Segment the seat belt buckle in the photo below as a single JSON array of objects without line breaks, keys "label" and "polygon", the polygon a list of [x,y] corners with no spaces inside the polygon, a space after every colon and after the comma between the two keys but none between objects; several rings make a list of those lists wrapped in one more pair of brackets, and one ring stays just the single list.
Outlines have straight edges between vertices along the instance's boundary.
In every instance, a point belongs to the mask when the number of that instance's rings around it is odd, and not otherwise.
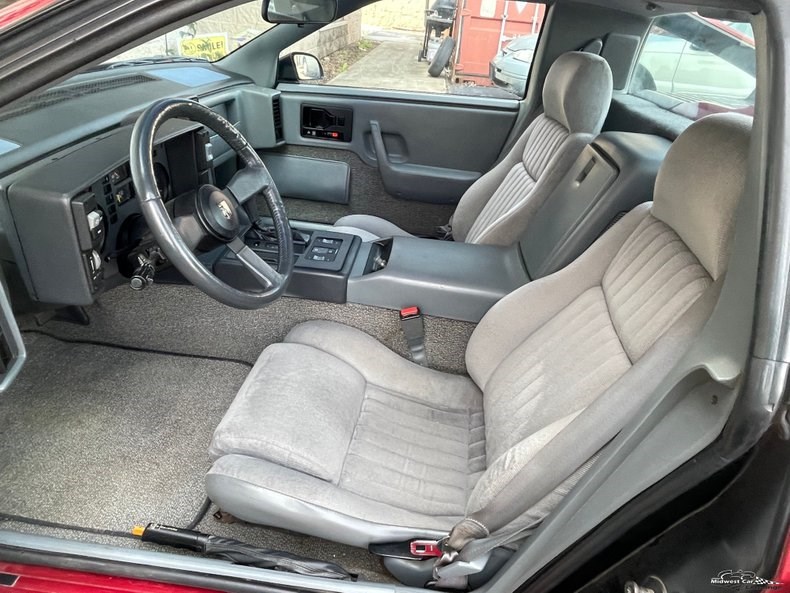
[{"label": "seat belt buckle", "polygon": [[452,233],[452,227],[449,223],[438,227],[436,227],[436,231],[435,235],[438,240],[445,241],[449,241],[453,240]]},{"label": "seat belt buckle", "polygon": [[378,556],[386,558],[395,558],[405,560],[418,560],[423,561],[430,558],[434,559],[443,557],[443,544],[446,538],[438,540],[426,539],[418,539],[407,541],[374,544],[370,544],[368,548],[369,552]]},{"label": "seat belt buckle", "polygon": [[427,361],[425,347],[425,337],[423,317],[418,306],[411,306],[400,309],[399,315],[402,329],[411,357],[414,362],[423,366],[427,366]]},{"label": "seat belt buckle", "polygon": [[440,557],[444,554],[441,548],[440,542],[432,540],[414,540],[409,543],[409,551],[412,556],[420,558]]}]

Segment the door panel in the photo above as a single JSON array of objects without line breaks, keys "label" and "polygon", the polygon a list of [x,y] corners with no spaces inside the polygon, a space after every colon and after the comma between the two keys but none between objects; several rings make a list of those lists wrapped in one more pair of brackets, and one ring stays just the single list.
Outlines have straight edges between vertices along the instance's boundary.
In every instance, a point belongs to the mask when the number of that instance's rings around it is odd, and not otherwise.
[{"label": "door panel", "polygon": [[[350,202],[347,206],[312,204],[303,199],[294,209],[310,219],[327,221],[337,212],[373,214],[387,218],[413,232],[429,232],[435,225],[446,223],[455,205],[469,186],[495,163],[516,119],[519,103],[514,100],[483,97],[456,96],[290,84],[279,86],[284,137],[289,154],[309,154],[295,147],[313,148],[315,158],[326,158],[329,152],[352,166],[352,184]],[[343,141],[331,139],[331,134],[303,124],[303,109],[306,105],[322,107],[329,113],[343,113]]]},{"label": "door panel", "polygon": [[443,205],[410,201],[393,198],[385,190],[377,169],[366,164],[354,152],[331,147],[327,148],[310,146],[287,145],[280,149],[264,153],[264,159],[266,154],[287,155],[342,162],[348,164],[351,170],[349,200],[347,204],[342,204],[283,197],[289,217],[293,220],[303,220],[331,224],[339,218],[349,214],[374,214],[382,217],[415,234],[431,235],[437,227],[447,223],[455,209],[454,205]]}]

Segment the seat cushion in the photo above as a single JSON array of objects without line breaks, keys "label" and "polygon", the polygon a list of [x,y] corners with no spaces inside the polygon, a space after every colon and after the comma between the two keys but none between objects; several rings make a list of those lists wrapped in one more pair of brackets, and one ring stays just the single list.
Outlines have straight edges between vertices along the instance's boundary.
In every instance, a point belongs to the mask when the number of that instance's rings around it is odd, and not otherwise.
[{"label": "seat cushion", "polygon": [[393,223],[379,217],[368,215],[350,215],[339,218],[334,224],[336,232],[345,232],[358,235],[365,241],[370,241],[382,238],[387,238],[399,236],[412,237],[413,235],[402,229]]},{"label": "seat cushion", "polygon": [[[297,499],[340,513],[389,525],[446,530],[464,514],[466,502],[485,466],[485,445],[481,393],[469,378],[430,370],[403,359],[363,332],[333,322],[313,321],[294,327],[283,343],[270,346],[262,354],[216,431],[209,451],[217,461],[206,481],[210,496],[219,505],[241,482]],[[244,517],[247,521],[267,523],[267,516]]]}]

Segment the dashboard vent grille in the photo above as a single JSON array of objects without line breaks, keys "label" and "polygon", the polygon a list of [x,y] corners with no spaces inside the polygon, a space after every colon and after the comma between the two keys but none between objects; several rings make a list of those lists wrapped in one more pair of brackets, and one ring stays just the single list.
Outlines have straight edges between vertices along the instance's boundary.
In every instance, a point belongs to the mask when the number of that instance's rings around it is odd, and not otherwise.
[{"label": "dashboard vent grille", "polygon": [[283,127],[282,122],[280,98],[279,96],[275,96],[272,100],[272,110],[274,127],[275,133],[275,137],[276,141],[283,141]]},{"label": "dashboard vent grille", "polygon": [[0,122],[61,103],[82,97],[128,86],[136,85],[157,80],[156,78],[144,75],[129,75],[103,80],[99,80],[76,84],[52,89],[18,103],[10,109],[0,113]]}]

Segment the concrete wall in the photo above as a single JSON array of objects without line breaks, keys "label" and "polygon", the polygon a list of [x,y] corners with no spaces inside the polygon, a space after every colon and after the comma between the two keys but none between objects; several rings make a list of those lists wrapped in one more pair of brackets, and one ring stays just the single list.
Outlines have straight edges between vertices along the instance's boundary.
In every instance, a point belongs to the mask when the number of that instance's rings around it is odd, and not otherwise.
[{"label": "concrete wall", "polygon": [[283,51],[282,55],[296,51],[310,53],[321,59],[338,50],[358,42],[361,38],[361,17],[355,13],[342,20],[332,23],[305,38]]},{"label": "concrete wall", "polygon": [[401,29],[415,31],[424,31],[426,0],[380,0],[361,9],[363,25],[389,29]]}]

